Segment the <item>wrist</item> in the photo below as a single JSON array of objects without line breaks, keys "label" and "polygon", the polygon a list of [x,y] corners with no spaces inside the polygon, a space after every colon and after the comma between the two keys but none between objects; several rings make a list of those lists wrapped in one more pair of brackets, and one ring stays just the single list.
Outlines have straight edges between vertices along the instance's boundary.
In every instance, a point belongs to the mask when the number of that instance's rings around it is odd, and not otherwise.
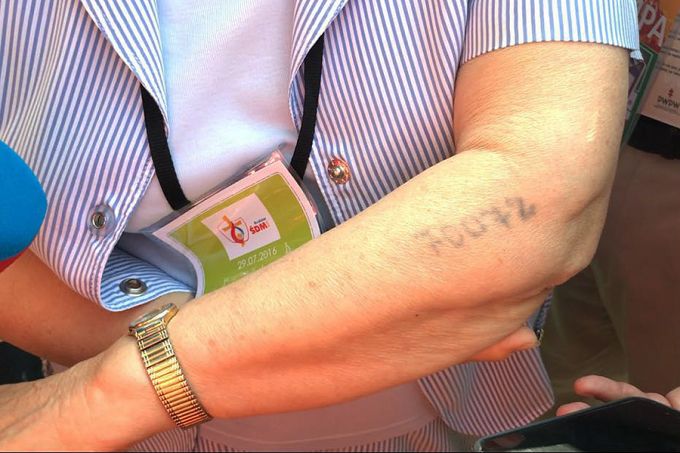
[{"label": "wrist", "polygon": [[[201,405],[210,416],[217,418],[231,418],[252,415],[247,410],[251,407],[241,396],[239,385],[233,385],[234,381],[238,381],[243,369],[237,367],[242,363],[233,359],[244,357],[234,345],[232,334],[236,329],[230,325],[231,320],[227,314],[214,312],[206,303],[208,299],[219,297],[216,292],[183,307],[168,325],[168,334],[187,383]],[[205,320],[212,320],[211,324]]]},{"label": "wrist", "polygon": [[120,339],[106,351],[96,358],[98,362],[94,370],[88,398],[95,416],[100,418],[105,432],[100,437],[100,443],[107,448],[121,449],[155,434],[176,427],[165,410],[156,393],[143,365],[137,344],[133,338],[127,336]]}]

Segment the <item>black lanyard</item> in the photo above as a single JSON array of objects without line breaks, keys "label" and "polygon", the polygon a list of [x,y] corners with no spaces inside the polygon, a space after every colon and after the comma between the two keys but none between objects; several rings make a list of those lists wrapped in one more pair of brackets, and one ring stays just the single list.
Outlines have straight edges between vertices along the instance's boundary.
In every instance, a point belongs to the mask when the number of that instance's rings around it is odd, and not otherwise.
[{"label": "black lanyard", "polygon": [[[161,188],[169,204],[174,210],[178,210],[190,204],[179,182],[169,149],[162,113],[153,98],[144,87],[140,85],[148,140],[152,159]],[[322,68],[323,50],[323,34],[306,55],[304,66],[304,78],[305,96],[300,130],[291,163],[293,169],[302,181],[310,157],[315,128]]]}]

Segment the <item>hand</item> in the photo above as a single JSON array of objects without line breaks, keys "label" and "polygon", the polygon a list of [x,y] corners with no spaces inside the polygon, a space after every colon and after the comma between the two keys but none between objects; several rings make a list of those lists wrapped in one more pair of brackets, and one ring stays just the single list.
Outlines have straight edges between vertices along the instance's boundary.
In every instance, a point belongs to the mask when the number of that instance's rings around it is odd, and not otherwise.
[{"label": "hand", "polygon": [[[644,397],[653,400],[670,407],[680,410],[680,387],[673,390],[664,396],[657,393],[645,393],[633,385],[623,382],[618,382],[605,377],[594,375],[579,378],[574,384],[574,389],[577,394],[584,397],[591,397],[606,402],[627,397]],[[565,415],[582,409],[589,408],[588,404],[581,402],[576,402],[563,405],[557,411],[558,416]]]}]

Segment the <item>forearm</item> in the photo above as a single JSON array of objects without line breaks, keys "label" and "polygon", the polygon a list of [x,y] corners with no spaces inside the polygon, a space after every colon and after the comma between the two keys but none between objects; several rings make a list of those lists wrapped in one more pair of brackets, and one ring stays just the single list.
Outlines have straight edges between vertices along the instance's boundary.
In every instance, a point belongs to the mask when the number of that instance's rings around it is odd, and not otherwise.
[{"label": "forearm", "polygon": [[[403,382],[468,359],[472,354],[511,333],[542,300],[541,289],[564,275],[564,258],[550,265],[539,257],[540,241],[554,234],[567,241],[568,232],[581,220],[562,218],[563,210],[552,207],[548,197],[524,206],[513,202],[507,225],[493,215],[484,235],[473,237],[467,230],[463,246],[458,247],[457,236],[440,236],[419,250],[432,274],[412,267],[404,242],[416,241],[422,228],[442,227],[444,216],[456,225],[490,205],[506,203],[504,193],[526,193],[532,183],[508,181],[503,190],[490,190],[492,183],[481,178],[450,178],[450,188],[459,185],[481,195],[457,198],[457,212],[446,214],[429,213],[406,225],[381,229],[377,223],[393,224],[395,215],[413,214],[407,207],[417,211],[424,197],[434,196],[426,173],[353,220],[255,274],[185,306],[170,324],[170,337],[190,383],[209,412],[216,417],[236,417],[321,406],[349,399]],[[125,392],[136,394],[134,409],[156,414],[134,424],[147,435],[172,426],[145,375],[133,340],[126,338],[106,353],[98,380],[98,387],[127,398],[130,412],[133,405]],[[598,200],[583,208],[583,216],[602,215]],[[450,161],[462,167],[477,168],[481,161],[456,158]],[[345,234],[364,246],[357,249],[347,246]],[[524,243],[535,244],[536,250],[518,245]]]},{"label": "forearm", "polygon": [[[417,378],[466,359],[516,330],[538,306],[540,297],[531,304],[524,302],[576,271],[583,258],[574,263],[569,249],[582,240],[581,221],[565,218],[557,200],[541,194],[530,182],[502,176],[495,180],[480,177],[472,167],[503,174],[505,163],[490,154],[454,157],[448,165],[422,175],[354,219],[262,271],[192,303],[178,317],[171,328],[180,354],[191,355],[189,363],[197,365],[196,379],[201,388],[216,388],[207,399],[222,416],[239,416],[251,413],[289,410],[337,402]],[[449,178],[444,188],[431,184],[439,171],[461,175]],[[601,217],[602,208],[584,208],[582,216]],[[442,204],[442,192],[448,193],[449,206]],[[503,317],[503,326],[493,321]],[[483,219],[483,229],[475,219]]]},{"label": "forearm", "polygon": [[108,347],[127,332],[127,327],[130,322],[156,305],[171,302],[181,305],[190,298],[189,294],[177,293],[166,296],[159,301],[122,312],[110,312],[79,295],[58,278],[36,255],[28,251],[0,275],[0,339],[7,341],[25,350],[64,365],[70,365],[94,356]]}]

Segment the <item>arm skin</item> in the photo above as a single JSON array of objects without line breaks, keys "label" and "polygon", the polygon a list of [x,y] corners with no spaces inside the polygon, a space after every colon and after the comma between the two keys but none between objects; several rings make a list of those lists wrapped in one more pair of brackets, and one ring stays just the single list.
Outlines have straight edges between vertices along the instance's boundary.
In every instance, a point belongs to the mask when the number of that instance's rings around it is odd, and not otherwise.
[{"label": "arm skin", "polygon": [[[69,366],[94,356],[103,351],[128,331],[128,323],[157,306],[171,302],[180,306],[190,298],[189,294],[179,293],[171,294],[149,304],[121,312],[110,312],[79,295],[65,284],[33,253],[26,251],[18,260],[0,274],[0,337],[16,346],[65,366]],[[12,301],[11,305],[4,301]]]},{"label": "arm skin", "polygon": [[[492,52],[464,64],[459,74],[454,105],[454,136],[459,154],[432,167],[351,220],[252,275],[184,306],[168,329],[188,379],[208,411],[215,417],[236,417],[317,407],[344,401],[414,379],[464,361],[514,333],[541,303],[547,288],[559,284],[584,267],[592,257],[604,219],[622,129],[627,89],[627,50],[583,43],[543,43],[524,45]],[[0,445],[24,446],[36,441],[31,428],[56,413],[79,414],[41,434],[65,446],[78,445],[93,448],[116,448],[172,426],[143,371],[134,341],[124,337],[102,354],[57,378],[48,379],[25,411],[23,429],[12,429],[10,435],[0,435]],[[21,423],[8,416],[0,420],[0,434]],[[44,388],[63,388],[67,378],[71,391],[49,392]],[[13,386],[7,392],[15,394],[24,388]]]},{"label": "arm skin", "polygon": [[[121,312],[110,312],[82,297],[67,286],[32,252],[26,251],[17,261],[0,275],[0,301],[12,300],[14,305],[4,306],[0,318],[0,337],[37,355],[62,365],[70,366],[99,354],[126,333],[130,322],[152,309],[172,302],[180,307],[193,298],[187,293],[171,293],[145,305]],[[508,356],[511,352],[535,345],[536,338],[531,330],[524,328],[475,356],[475,360],[500,360]]]}]

